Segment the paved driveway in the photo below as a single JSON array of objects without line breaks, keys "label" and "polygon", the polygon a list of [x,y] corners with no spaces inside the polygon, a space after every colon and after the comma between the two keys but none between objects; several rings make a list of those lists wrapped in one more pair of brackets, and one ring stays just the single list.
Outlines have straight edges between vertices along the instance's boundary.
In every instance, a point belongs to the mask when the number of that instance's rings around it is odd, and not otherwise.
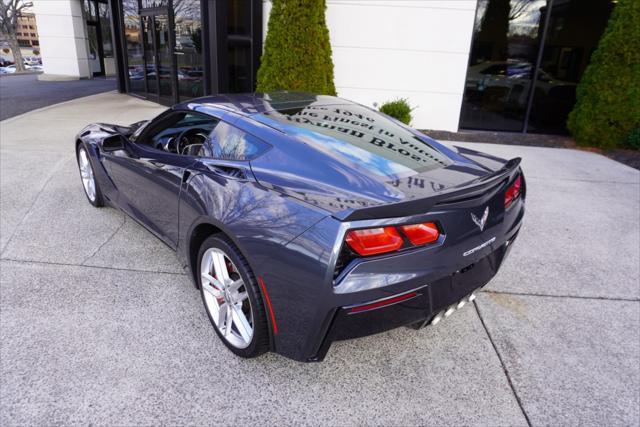
[{"label": "paved driveway", "polygon": [[200,298],[169,249],[116,209],[93,209],[84,198],[71,146],[75,132],[90,121],[130,123],[162,111],[157,105],[109,92],[0,123],[1,214],[0,219],[1,276],[0,299],[0,425],[101,424],[305,424],[320,425],[353,424],[404,425],[410,424],[541,425],[545,424],[636,425],[640,424],[640,229],[640,172],[598,155],[574,150],[477,144],[473,146],[501,156],[522,156],[529,187],[524,229],[502,271],[479,296],[476,306],[467,306],[436,327],[417,332],[404,328],[372,337],[335,344],[322,364],[300,364],[272,354],[250,361],[237,359],[220,344],[208,322]]},{"label": "paved driveway", "polygon": [[63,81],[38,81],[38,74],[10,74],[0,76],[0,91],[2,98],[0,105],[0,121],[29,111],[77,98],[114,90],[116,89],[116,78],[98,78],[87,80]]}]

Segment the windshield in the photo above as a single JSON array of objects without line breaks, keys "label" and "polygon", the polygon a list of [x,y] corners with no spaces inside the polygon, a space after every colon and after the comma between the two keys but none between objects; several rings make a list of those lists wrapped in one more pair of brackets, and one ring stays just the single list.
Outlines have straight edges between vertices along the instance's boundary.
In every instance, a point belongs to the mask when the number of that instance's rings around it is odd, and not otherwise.
[{"label": "windshield", "polygon": [[384,116],[363,106],[350,104],[346,105],[316,105],[312,102],[305,106],[291,109],[282,109],[259,114],[257,119],[267,123],[271,122],[288,134],[331,155],[346,158],[359,167],[392,180],[398,179],[446,166],[452,163],[447,157],[417,137],[405,128]]}]

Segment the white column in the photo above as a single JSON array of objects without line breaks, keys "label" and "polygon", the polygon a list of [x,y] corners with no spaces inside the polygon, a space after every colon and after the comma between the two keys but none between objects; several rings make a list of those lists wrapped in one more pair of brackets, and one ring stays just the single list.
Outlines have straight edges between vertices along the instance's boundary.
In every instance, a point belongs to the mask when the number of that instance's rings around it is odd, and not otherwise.
[{"label": "white column", "polygon": [[87,78],[91,78],[92,74],[90,70],[88,55],[88,48],[85,21],[83,17],[81,0],[33,0],[35,14],[38,28],[40,48],[44,71],[38,78],[42,80],[69,80]]}]

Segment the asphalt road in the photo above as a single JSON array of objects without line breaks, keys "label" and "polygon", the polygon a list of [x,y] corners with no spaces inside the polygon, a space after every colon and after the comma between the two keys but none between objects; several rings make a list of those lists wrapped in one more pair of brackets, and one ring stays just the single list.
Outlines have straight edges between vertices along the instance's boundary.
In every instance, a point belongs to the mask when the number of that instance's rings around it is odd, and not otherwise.
[{"label": "asphalt road", "polygon": [[464,143],[504,157],[522,156],[528,185],[527,212],[523,229],[503,269],[475,301],[434,327],[419,331],[403,328],[375,336],[334,344],[322,364],[300,364],[272,354],[253,360],[238,359],[225,349],[210,326],[198,294],[167,247],[117,210],[91,208],[83,193],[72,150],[73,136],[83,124],[96,120],[125,124],[153,116],[163,108],[125,95],[110,93],[76,101],[0,123],[0,426],[80,424],[127,425],[151,424],[180,425],[210,424],[293,425],[640,425],[640,172],[596,154],[574,150]]},{"label": "asphalt road", "polygon": [[116,89],[116,78],[98,78],[90,80],[62,81],[39,81],[36,74],[26,74],[22,75],[0,75],[0,121],[33,110],[73,99]]}]

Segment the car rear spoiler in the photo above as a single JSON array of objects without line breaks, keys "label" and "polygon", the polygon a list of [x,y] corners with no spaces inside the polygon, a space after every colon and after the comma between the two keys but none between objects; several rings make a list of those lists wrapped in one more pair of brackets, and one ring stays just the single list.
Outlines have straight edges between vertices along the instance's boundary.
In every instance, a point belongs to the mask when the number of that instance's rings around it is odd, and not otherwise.
[{"label": "car rear spoiler", "polygon": [[427,213],[435,206],[466,202],[478,199],[496,190],[499,183],[513,177],[521,162],[521,158],[517,157],[510,160],[500,169],[483,177],[462,185],[449,188],[426,198],[406,200],[400,202],[366,207],[358,209],[348,209],[334,213],[333,217],[341,221],[350,221],[372,219],[403,217]]}]

